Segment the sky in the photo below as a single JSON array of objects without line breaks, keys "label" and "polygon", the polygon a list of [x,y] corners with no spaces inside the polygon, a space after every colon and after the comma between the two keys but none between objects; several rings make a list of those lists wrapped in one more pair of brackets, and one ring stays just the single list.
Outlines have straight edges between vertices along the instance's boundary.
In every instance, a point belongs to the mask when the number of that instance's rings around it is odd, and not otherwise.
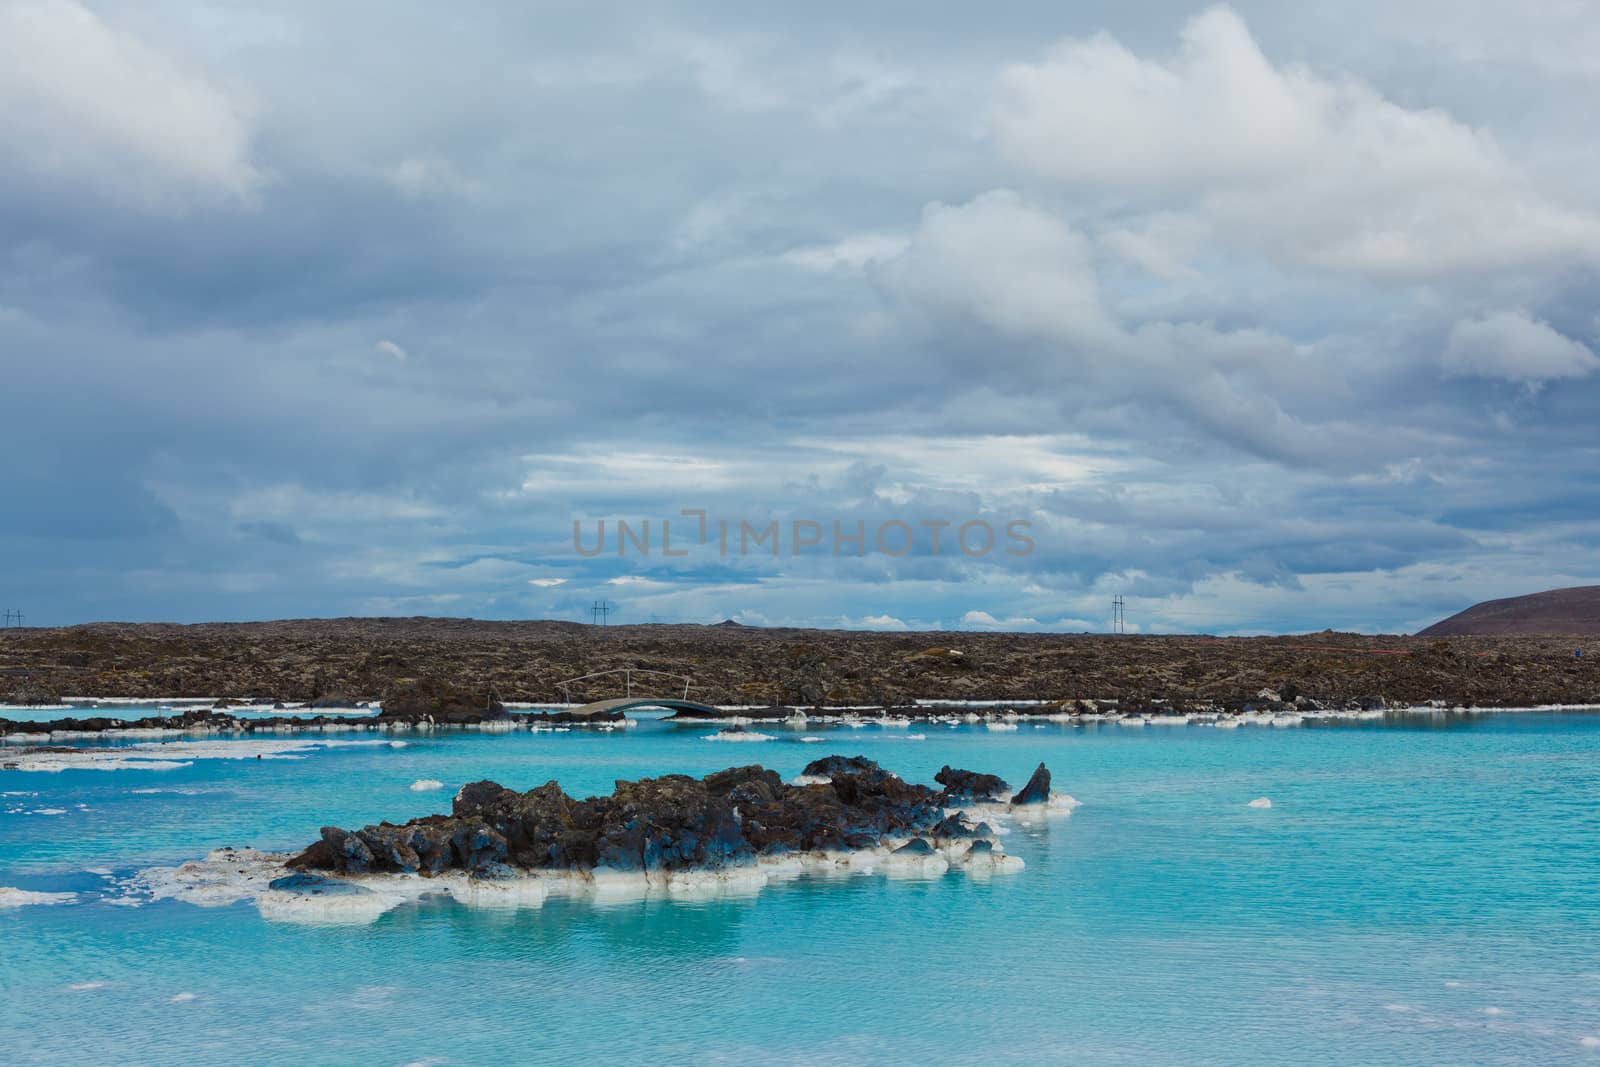
[{"label": "sky", "polygon": [[[1135,632],[1411,631],[1483,599],[1600,581],[1600,182],[1600,2],[1353,0],[1338,5],[1139,3],[654,4],[0,0],[0,604],[33,625],[363,615],[581,619],[605,599],[613,622],[716,622],[882,629],[1107,630],[1117,595]],[[652,534],[617,547],[617,521]]]}]

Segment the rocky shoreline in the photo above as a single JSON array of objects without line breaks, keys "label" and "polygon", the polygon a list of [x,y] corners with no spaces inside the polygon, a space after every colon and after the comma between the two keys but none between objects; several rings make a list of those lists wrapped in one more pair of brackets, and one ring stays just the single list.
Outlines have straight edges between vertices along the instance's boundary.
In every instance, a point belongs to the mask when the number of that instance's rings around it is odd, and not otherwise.
[{"label": "rocky shoreline", "polygon": [[678,774],[617,783],[612,795],[581,800],[568,796],[555,781],[521,793],[484,780],[461,787],[448,813],[350,831],[325,826],[319,840],[295,855],[223,848],[202,861],[144,872],[139,882],[150,895],[212,906],[250,899],[267,916],[312,921],[368,921],[405,901],[439,894],[473,905],[538,906],[550,895],[696,896],[753,891],[775,880],[805,875],[867,873],[932,877],[953,870],[985,875],[1021,870],[1022,861],[1005,853],[995,823],[1069,813],[1076,802],[1051,790],[1051,775],[1042,763],[1019,792],[997,776],[946,767],[935,777],[942,789],[909,783],[864,757],[831,756],[811,762],[792,783],[760,765],[729,768],[698,779]]},{"label": "rocky shoreline", "polygon": [[976,632],[881,633],[682,625],[589,627],[571,623],[417,618],[297,620],[241,624],[99,624],[53,629],[0,629],[0,702],[54,705],[62,696],[146,698],[211,696],[242,704],[254,699],[312,705],[395,702],[440,715],[481,712],[497,703],[587,702],[624,694],[619,671],[650,669],[679,677],[655,695],[683,694],[701,703],[725,707],[902,708],[920,699],[1069,702],[1078,698],[1116,700],[1125,712],[1160,701],[1240,706],[1265,689],[1335,705],[1377,696],[1402,707],[1438,700],[1469,707],[1600,704],[1600,644],[1582,636],[1458,637],[1446,639],[1330,633],[1251,638]]},{"label": "rocky shoreline", "polygon": [[[555,710],[539,713],[510,710],[495,700],[469,700],[449,693],[426,700],[390,698],[375,713],[352,702],[321,702],[302,709],[316,714],[260,714],[260,710],[289,711],[287,705],[260,700],[242,704],[187,708],[174,714],[125,718],[111,715],[71,716],[45,721],[0,719],[0,741],[17,742],[89,738],[107,734],[125,737],[162,738],[185,736],[280,734],[377,730],[388,732],[427,731],[469,728],[505,732],[512,730],[580,726],[613,729],[632,725],[622,711]],[[342,714],[326,713],[339,708]]]},{"label": "rocky shoreline", "polygon": [[[793,727],[870,724],[891,727],[922,725],[985,725],[992,730],[1014,729],[1018,723],[1154,725],[1206,725],[1225,729],[1249,725],[1291,726],[1306,723],[1380,720],[1392,716],[1463,714],[1515,709],[1462,705],[1440,700],[1419,704],[1394,705],[1380,697],[1325,702],[1301,696],[1289,701],[1266,689],[1255,699],[1235,702],[1149,701],[1130,706],[1116,699],[1026,703],[991,702],[927,704],[872,708],[732,707],[667,715],[664,721],[689,726],[721,725],[733,732],[750,725]],[[213,708],[194,708],[177,714],[130,719],[111,716],[66,717],[45,721],[0,720],[0,743],[13,746],[113,737],[129,739],[382,732],[391,734],[467,731],[501,733],[582,728],[608,731],[636,726],[621,710],[583,713],[571,709],[536,712],[510,709],[393,715],[385,708],[377,713],[245,716]],[[1600,708],[1600,704],[1544,705],[1544,707]]]}]

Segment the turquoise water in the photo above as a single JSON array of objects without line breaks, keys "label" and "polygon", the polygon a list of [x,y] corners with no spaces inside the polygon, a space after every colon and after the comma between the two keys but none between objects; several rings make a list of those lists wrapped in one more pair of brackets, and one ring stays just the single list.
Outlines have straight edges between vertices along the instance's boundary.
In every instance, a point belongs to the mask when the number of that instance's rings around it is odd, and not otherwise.
[{"label": "turquoise water", "polygon": [[[311,752],[296,760],[204,760],[176,769],[1,774],[0,796],[0,886],[80,893],[77,903],[0,909],[0,1058],[6,1062],[480,1064],[567,1063],[965,1063],[1194,1064],[1600,1064],[1600,970],[1600,715],[1529,714],[1296,728],[1106,727],[827,729],[824,744],[798,744],[787,730],[763,744],[706,743],[707,729],[648,723],[622,733],[460,734]],[[434,902],[405,906],[364,927],[310,927],[267,922],[249,904],[210,909],[174,902],[113,906],[104,888],[142,867],[196,858],[215,846],[299,847],[328,822],[350,826],[441,810],[460,783],[485,776],[524,789],[556,777],[572,793],[609,792],[613,779],[761,761],[788,776],[827,752],[868,755],[907,778],[926,781],[946,762],[1023,779],[1041,758],[1082,805],[1070,818],[1012,831],[1005,846],[1029,865],[1015,876],[900,881],[874,876],[773,885],[752,898],[601,905],[552,898],[542,909],[507,913]],[[418,778],[444,781],[442,792],[411,792]]]}]

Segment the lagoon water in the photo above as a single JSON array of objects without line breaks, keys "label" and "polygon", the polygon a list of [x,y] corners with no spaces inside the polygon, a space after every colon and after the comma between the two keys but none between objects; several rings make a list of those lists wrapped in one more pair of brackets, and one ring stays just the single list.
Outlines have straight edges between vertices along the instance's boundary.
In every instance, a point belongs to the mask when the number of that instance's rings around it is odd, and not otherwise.
[{"label": "lagoon water", "polygon": [[[742,746],[706,742],[713,729],[649,722],[617,733],[445,734],[316,749],[289,759],[199,759],[171,769],[0,771],[0,887],[74,895],[69,902],[0,908],[0,1060],[21,1064],[359,1063],[364,1064],[692,1063],[1459,1064],[1600,1064],[1600,715],[1544,712],[1274,728],[1068,726],[832,728]],[[1017,875],[898,880],[871,875],[778,884],[746,898],[604,904],[557,899],[524,911],[473,909],[445,901],[405,905],[364,926],[308,926],[266,921],[249,903],[216,908],[143,900],[120,883],[141,868],[202,857],[213,846],[301,847],[326,823],[350,827],[444,810],[461,783],[485,777],[525,789],[556,777],[574,795],[609,792],[615,779],[761,762],[790,777],[812,758],[863,753],[909,779],[927,782],[943,763],[999,773],[1019,785],[1040,759],[1082,804],[1071,817],[1011,830],[1004,842],[1028,867]]]}]

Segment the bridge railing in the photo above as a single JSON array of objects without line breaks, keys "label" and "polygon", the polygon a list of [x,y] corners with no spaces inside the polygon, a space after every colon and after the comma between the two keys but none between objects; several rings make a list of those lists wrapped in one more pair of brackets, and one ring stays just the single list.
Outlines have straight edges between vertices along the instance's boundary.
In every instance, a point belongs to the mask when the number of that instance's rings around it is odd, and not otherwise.
[{"label": "bridge railing", "polygon": [[620,674],[625,678],[626,696],[632,697],[632,679],[635,674],[657,676],[671,678],[683,682],[683,699],[687,700],[692,680],[690,677],[651,669],[619,668],[588,674],[555,683],[561,689],[567,703],[572,703],[569,687],[576,683],[592,679]]}]

